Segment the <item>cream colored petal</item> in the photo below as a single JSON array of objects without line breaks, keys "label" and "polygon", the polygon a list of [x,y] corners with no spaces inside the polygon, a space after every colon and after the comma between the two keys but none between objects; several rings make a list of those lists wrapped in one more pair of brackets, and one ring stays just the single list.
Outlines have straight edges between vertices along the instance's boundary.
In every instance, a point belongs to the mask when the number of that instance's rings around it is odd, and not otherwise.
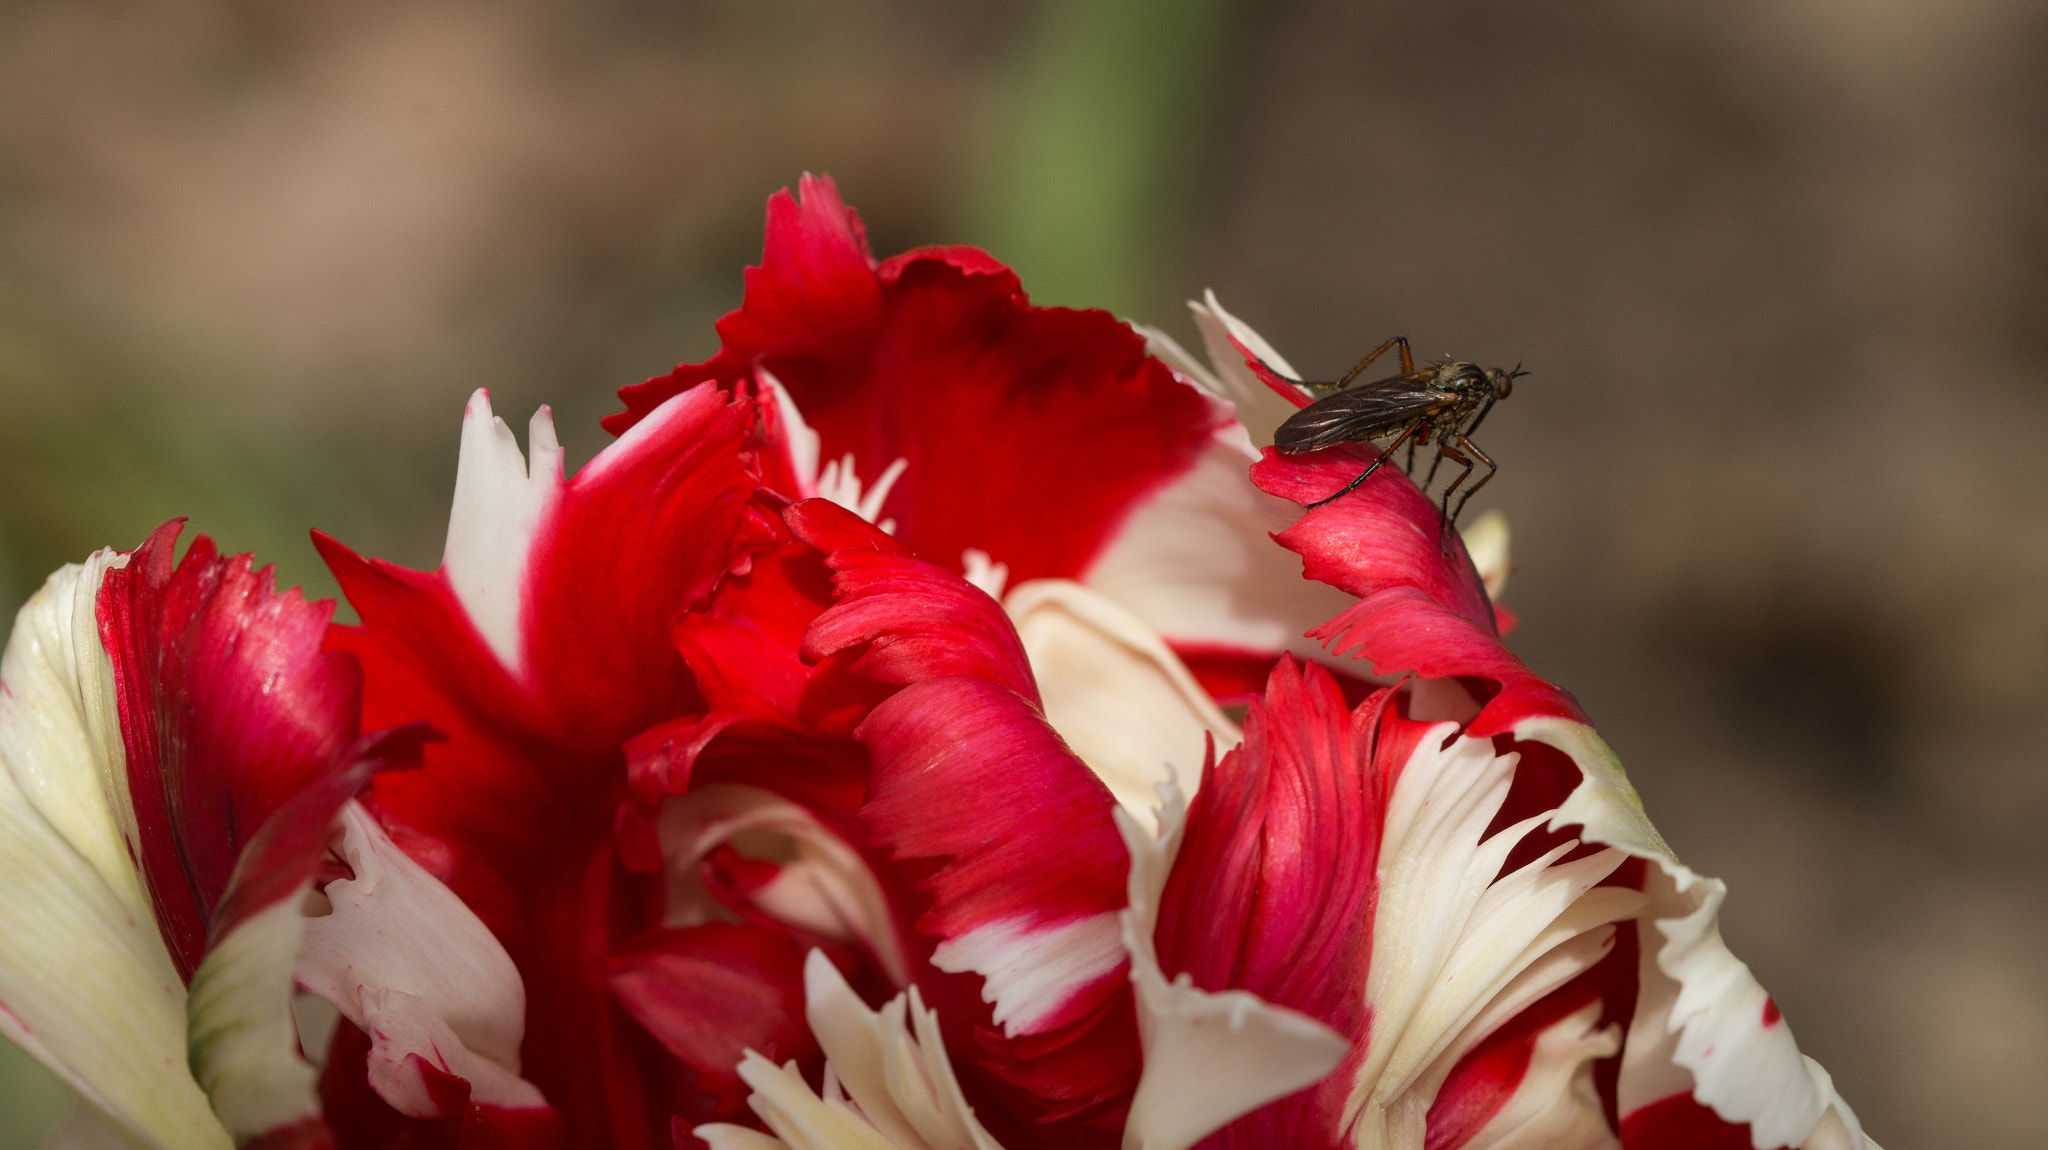
[{"label": "cream colored petal", "polygon": [[1209,737],[1214,737],[1219,755],[1241,741],[1240,730],[1225,717],[1159,635],[1128,610],[1078,583],[1049,579],[1024,582],[1009,593],[1004,603],[1023,643],[1043,699],[1046,717],[1063,739],[1106,784],[1123,809],[1149,824],[1157,792],[1172,767],[1184,778],[1198,778]]},{"label": "cream colored petal", "polygon": [[477,389],[465,409],[455,490],[441,568],[474,626],[503,665],[515,674],[523,670],[524,644],[521,618],[532,549],[546,517],[559,501],[564,483],[562,454],[547,406],[537,409],[529,424],[530,467],[506,421],[493,415],[487,390]]},{"label": "cream colored petal", "polygon": [[299,1040],[292,1009],[294,964],[305,926],[297,897],[284,899],[245,920],[209,950],[193,977],[188,1005],[188,1055],[191,1069],[227,1130],[238,1143],[321,1113],[314,1089],[316,1071],[298,1055]]},{"label": "cream colored petal", "polygon": [[1506,876],[1499,873],[1511,849],[1548,816],[1542,814],[1486,836],[1507,794],[1519,756],[1495,756],[1491,741],[1457,736],[1455,724],[1442,724],[1426,734],[1397,781],[1384,824],[1367,996],[1373,1022],[1367,1052],[1354,1080],[1345,1115],[1363,1150],[1419,1145],[1438,1090],[1458,1059],[1519,1010],[1595,964],[1610,949],[1611,922],[1639,913],[1647,903],[1639,892],[1596,887],[1625,857],[1613,849],[1568,862],[1559,861],[1578,843],[1568,840]]},{"label": "cream colored petal", "polygon": [[1291,652],[1299,658],[1357,674],[1357,661],[1334,656],[1303,634],[1353,605],[1355,598],[1332,586],[1303,577],[1299,556],[1274,544],[1270,536],[1291,526],[1301,515],[1299,506],[1261,491],[1251,483],[1245,456],[1220,439],[1207,447],[1190,470],[1134,510],[1082,577],[1082,583],[1124,607],[1170,641],[1255,652]]},{"label": "cream colored petal", "polygon": [[1510,552],[1511,535],[1506,515],[1497,509],[1487,511],[1459,530],[1467,552],[1479,574],[1486,593],[1491,600],[1498,602],[1506,587],[1512,567]]},{"label": "cream colored petal", "polygon": [[1320,1022],[1241,990],[1210,992],[1197,989],[1185,972],[1169,983],[1160,967],[1153,940],[1161,894],[1180,845],[1186,811],[1185,798],[1171,779],[1160,787],[1159,834],[1153,835],[1124,810],[1115,814],[1130,854],[1129,903],[1122,916],[1125,945],[1130,952],[1144,1063],[1123,1136],[1123,1150],[1184,1150],[1243,1114],[1321,1080],[1343,1060],[1351,1044]]},{"label": "cream colored petal", "polygon": [[1550,820],[1550,826],[1580,825],[1587,840],[1611,845],[1654,864],[1646,876],[1641,994],[1626,1045],[1618,1092],[1622,1113],[1676,1093],[1687,1091],[1731,1123],[1748,1123],[1759,1146],[1811,1146],[1833,1150],[1871,1150],[1874,1146],[1819,1066],[1799,1053],[1788,1024],[1773,1013],[1766,1021],[1766,993],[1720,938],[1716,918],[1726,887],[1681,865],[1647,817],[1615,754],[1588,726],[1559,718],[1538,715],[1519,722],[1513,731],[1517,739],[1547,743],[1571,756],[1583,779]]},{"label": "cream colored petal", "polygon": [[1595,1002],[1550,1026],[1539,1036],[1524,1075],[1505,1105],[1459,1150],[1620,1150],[1620,1142],[1608,1125],[1592,1074],[1594,1061],[1617,1054],[1621,1046],[1619,1026],[1597,1027],[1602,1005]]},{"label": "cream colored petal", "polygon": [[[125,809],[125,762],[108,756],[121,746],[111,701],[111,675],[92,614],[101,575],[120,558],[102,552],[85,566],[63,568],[24,606],[0,664],[0,1031],[61,1076],[96,1112],[145,1147],[223,1149],[232,1143],[186,1065],[186,995],[127,856],[120,825]],[[119,779],[120,812],[107,789]]]},{"label": "cream colored petal", "polygon": [[1202,303],[1190,302],[1190,309],[1211,364],[1212,376],[1221,387],[1223,397],[1236,405],[1239,420],[1247,430],[1252,443],[1261,448],[1272,444],[1277,427],[1298,409],[1266,385],[1247,366],[1242,355],[1230,341],[1233,337],[1277,373],[1292,380],[1304,377],[1250,326],[1224,310],[1213,291],[1206,291]]}]

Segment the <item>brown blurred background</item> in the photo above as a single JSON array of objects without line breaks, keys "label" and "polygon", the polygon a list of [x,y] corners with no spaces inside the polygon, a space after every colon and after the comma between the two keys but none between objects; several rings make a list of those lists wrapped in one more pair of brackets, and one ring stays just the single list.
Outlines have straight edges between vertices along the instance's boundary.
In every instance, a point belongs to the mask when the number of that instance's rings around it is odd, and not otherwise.
[{"label": "brown blurred background", "polygon": [[[714,350],[713,318],[737,303],[767,194],[807,169],[834,173],[883,254],[922,242],[977,242],[1017,265],[1040,302],[1100,305],[1190,335],[1180,301],[1209,286],[1308,372],[1334,373],[1384,336],[1534,371],[1483,436],[1503,472],[1481,501],[1505,509],[1515,529],[1517,649],[1582,697],[1683,857],[1732,884],[1723,929],[1887,1148],[2048,1145],[2048,475],[2048,212],[2048,8],[2005,0],[1733,0],[1724,4],[1156,0],[664,2],[14,0],[0,9],[0,609],[11,612],[49,570],[178,514],[320,595],[334,592],[303,534],[315,524],[369,552],[424,568],[438,561],[464,397],[484,384],[513,423],[550,401],[575,464],[599,448],[613,388]],[[12,1049],[0,1051],[0,1150],[37,1145],[65,1099]]]}]

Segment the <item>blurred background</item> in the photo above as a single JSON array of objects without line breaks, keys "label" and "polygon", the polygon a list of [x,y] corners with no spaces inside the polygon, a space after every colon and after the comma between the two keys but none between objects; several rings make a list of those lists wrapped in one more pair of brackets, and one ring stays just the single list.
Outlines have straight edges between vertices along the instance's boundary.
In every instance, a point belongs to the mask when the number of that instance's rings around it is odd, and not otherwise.
[{"label": "blurred background", "polygon": [[[925,0],[306,0],[300,3],[13,0],[0,8],[0,608],[10,614],[50,569],[104,545],[130,546],[171,515],[277,564],[282,581],[333,595],[305,528],[418,568],[438,563],[464,398],[483,384],[512,424],[551,402],[573,466],[600,448],[614,388],[715,350],[711,320],[740,301],[740,268],[758,256],[764,197],[808,169],[833,173],[883,255],[922,242],[976,242],[1016,265],[1038,302],[1106,306],[1193,339],[1181,302],[1209,286],[1308,373],[1333,375],[1386,335],[1408,334],[1418,350],[1534,369],[1483,437],[1503,471],[1478,503],[1505,509],[1515,530],[1517,649],[1582,697],[1683,858],[1732,885],[1722,928],[1885,1146],[2019,1150],[2048,1135],[2048,558],[2048,211],[2048,8],[2015,0],[1749,0],[1531,5],[1500,0],[1047,0],[1034,4]],[[12,1049],[0,1050],[0,1150],[34,1146],[67,1105],[60,1088]]]}]

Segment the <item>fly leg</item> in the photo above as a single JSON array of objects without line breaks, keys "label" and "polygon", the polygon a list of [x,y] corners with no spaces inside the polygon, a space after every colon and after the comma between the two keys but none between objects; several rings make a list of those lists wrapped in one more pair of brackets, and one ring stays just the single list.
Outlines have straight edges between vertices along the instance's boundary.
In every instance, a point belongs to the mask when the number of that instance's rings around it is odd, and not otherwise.
[{"label": "fly leg", "polygon": [[1417,430],[1425,425],[1419,422],[1411,425],[1392,443],[1364,470],[1344,487],[1331,495],[1305,506],[1304,510],[1312,510],[1331,502],[1353,491],[1375,473],[1399,447],[1416,435]]},{"label": "fly leg", "polygon": [[1397,336],[1389,339],[1367,355],[1338,381],[1333,387],[1340,390],[1347,386],[1373,362],[1390,349],[1398,346],[1404,375],[1414,371],[1409,342],[1404,336]]},{"label": "fly leg", "polygon": [[1403,471],[1412,478],[1417,444],[1417,439],[1411,438],[1408,443],[1407,452]]},{"label": "fly leg", "polygon": [[1433,483],[1434,477],[1445,456],[1444,452],[1440,449],[1439,453],[1434,460],[1421,487],[1425,494],[1429,486]]},{"label": "fly leg", "polygon": [[1489,469],[1487,473],[1465,491],[1456,508],[1449,517],[1452,526],[1472,496],[1492,479],[1498,470],[1497,464],[1471,441],[1466,435],[1460,434],[1457,438],[1458,444]]},{"label": "fly leg", "polygon": [[[1473,458],[1446,443],[1439,443],[1438,448],[1438,462],[1445,458],[1449,458],[1463,467],[1458,476],[1445,488],[1441,498],[1440,548],[1447,558],[1450,552],[1449,542],[1453,519],[1450,506],[1452,497],[1470,474],[1474,466]],[[1458,441],[1468,449],[1471,445],[1460,436]],[[1464,505],[1460,502],[1459,509]]]}]

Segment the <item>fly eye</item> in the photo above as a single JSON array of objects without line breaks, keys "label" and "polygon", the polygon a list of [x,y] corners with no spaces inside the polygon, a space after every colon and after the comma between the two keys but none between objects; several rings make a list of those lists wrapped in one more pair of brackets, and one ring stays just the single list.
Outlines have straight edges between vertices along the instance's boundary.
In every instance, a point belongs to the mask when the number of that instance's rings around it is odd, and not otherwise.
[{"label": "fly eye", "polygon": [[1496,373],[1495,378],[1496,391],[1498,398],[1505,399],[1511,394],[1513,375],[1508,373]]}]

